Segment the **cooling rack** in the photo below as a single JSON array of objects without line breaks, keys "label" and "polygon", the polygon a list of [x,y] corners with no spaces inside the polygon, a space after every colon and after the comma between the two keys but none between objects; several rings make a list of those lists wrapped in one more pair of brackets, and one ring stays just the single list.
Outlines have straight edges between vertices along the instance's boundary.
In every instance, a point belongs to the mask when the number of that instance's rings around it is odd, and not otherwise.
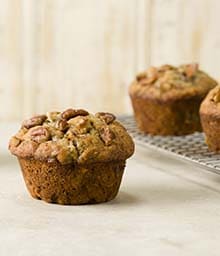
[{"label": "cooling rack", "polygon": [[167,153],[179,159],[181,159],[206,169],[215,173],[220,174],[220,155],[213,153],[209,151],[207,146],[204,141],[204,134],[198,132],[190,135],[180,136],[152,136],[144,134],[138,130],[134,118],[131,116],[122,116],[118,118],[122,122],[134,139],[136,143],[144,147],[149,147],[153,149]]}]

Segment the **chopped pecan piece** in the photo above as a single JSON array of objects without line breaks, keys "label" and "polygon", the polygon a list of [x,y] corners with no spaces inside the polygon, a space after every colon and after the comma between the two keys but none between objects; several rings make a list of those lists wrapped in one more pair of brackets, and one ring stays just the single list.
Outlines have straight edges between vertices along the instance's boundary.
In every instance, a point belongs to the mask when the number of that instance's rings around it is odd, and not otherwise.
[{"label": "chopped pecan piece", "polygon": [[49,120],[53,122],[54,121],[55,121],[59,118],[60,112],[54,111],[52,112],[48,112],[47,115]]},{"label": "chopped pecan piece", "polygon": [[68,119],[73,118],[77,116],[85,116],[90,114],[86,111],[82,109],[68,109],[66,110],[63,112],[62,111],[61,118],[63,119],[70,120]]},{"label": "chopped pecan piece", "polygon": [[43,123],[47,118],[47,116],[45,115],[37,115],[29,119],[23,121],[22,126],[28,129],[38,125],[44,124]]},{"label": "chopped pecan piece", "polygon": [[193,64],[186,65],[184,70],[184,74],[185,73],[187,78],[191,78],[195,75],[198,70],[199,66],[198,63],[191,63]]},{"label": "chopped pecan piece", "polygon": [[137,74],[136,79],[139,83],[142,79],[145,79],[147,75],[146,72],[142,72],[138,74]]},{"label": "chopped pecan piece", "polygon": [[213,99],[213,101],[216,103],[220,102],[220,90],[218,91],[217,92],[214,96]]},{"label": "chopped pecan piece", "polygon": [[103,127],[100,131],[100,135],[106,146],[107,146],[111,145],[112,142],[115,137],[115,134],[111,131],[109,127]]},{"label": "chopped pecan piece", "polygon": [[116,118],[113,114],[105,112],[97,112],[95,116],[103,120],[103,122],[104,120],[106,124],[109,124],[113,122]]},{"label": "chopped pecan piece", "polygon": [[146,78],[143,79],[139,82],[143,85],[148,85],[154,82],[158,77],[158,72],[157,68],[153,67],[151,67],[147,70],[146,74],[147,74]]},{"label": "chopped pecan piece", "polygon": [[22,158],[31,157],[35,154],[34,153],[36,150],[38,146],[38,144],[36,142],[32,141],[24,141],[20,143],[18,147],[16,147],[13,153],[16,155],[17,155]]},{"label": "chopped pecan piece", "polygon": [[36,126],[38,127],[34,127],[29,130],[28,135],[30,136],[31,140],[36,141],[34,142],[40,143],[44,142],[50,139],[50,134],[47,128],[40,126]]},{"label": "chopped pecan piece", "polygon": [[58,120],[56,124],[56,128],[60,130],[61,131],[65,132],[68,128],[68,124],[66,120],[65,119],[61,119],[59,120]]},{"label": "chopped pecan piece", "polygon": [[87,117],[82,116],[78,116],[78,117],[73,118],[68,121],[68,123],[70,126],[70,130],[75,134],[84,134],[88,132],[92,127],[91,128],[91,124]]}]

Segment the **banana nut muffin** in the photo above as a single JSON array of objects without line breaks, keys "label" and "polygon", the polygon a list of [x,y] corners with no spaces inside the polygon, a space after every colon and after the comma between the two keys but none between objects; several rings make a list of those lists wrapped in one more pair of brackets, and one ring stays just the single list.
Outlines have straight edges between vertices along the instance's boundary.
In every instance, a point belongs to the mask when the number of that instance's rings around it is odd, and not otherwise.
[{"label": "banana nut muffin", "polygon": [[180,135],[189,134],[197,131],[201,131],[201,126],[199,116],[199,108],[201,102],[209,91],[217,85],[216,81],[198,68],[198,64],[194,63],[176,67],[169,65],[164,65],[160,67],[151,67],[145,72],[138,74],[135,81],[130,86],[129,91],[138,127],[142,131],[154,135]]},{"label": "banana nut muffin", "polygon": [[220,152],[220,85],[219,85],[212,89],[202,103],[200,109],[200,116],[203,129],[204,132],[206,136],[206,142],[210,150],[216,152]]},{"label": "banana nut muffin", "polygon": [[78,109],[68,109],[63,112],[51,112],[46,115],[38,115],[24,121],[20,129],[16,135],[12,137],[9,143],[9,150],[18,158],[26,185],[30,193],[34,198],[41,199],[47,202],[62,204],[75,204],[98,203],[107,201],[113,199],[117,194],[125,166],[125,161],[134,153],[134,143],[124,127],[119,122],[115,120],[115,116],[109,113],[98,113],[93,115],[84,110]]}]

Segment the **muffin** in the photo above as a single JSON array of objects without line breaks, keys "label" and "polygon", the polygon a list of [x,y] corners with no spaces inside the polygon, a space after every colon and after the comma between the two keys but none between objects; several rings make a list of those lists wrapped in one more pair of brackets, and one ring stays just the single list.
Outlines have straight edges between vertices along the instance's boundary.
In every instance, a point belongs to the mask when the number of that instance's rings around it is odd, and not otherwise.
[{"label": "muffin", "polygon": [[137,124],[141,131],[154,135],[183,135],[192,133],[196,131],[201,131],[201,127],[199,115],[199,108],[201,102],[210,90],[216,86],[216,81],[198,68],[198,64],[194,63],[176,67],[169,65],[160,66],[159,68],[151,67],[145,72],[138,74],[135,81],[130,85],[129,92],[132,103]]},{"label": "muffin", "polygon": [[97,113],[93,115],[84,110],[78,109],[68,109],[63,112],[51,112],[46,115],[38,115],[24,121],[18,133],[13,136],[9,143],[9,150],[18,158],[27,188],[33,197],[51,203],[66,204],[70,205],[75,204],[85,204],[106,202],[112,199],[117,195],[125,166],[126,159],[130,157],[134,151],[134,143],[124,127],[119,122],[115,120],[115,116],[109,113]]},{"label": "muffin", "polygon": [[212,89],[202,103],[200,109],[200,116],[203,129],[204,132],[206,136],[206,142],[210,150],[216,152],[220,152],[220,85],[219,85]]}]

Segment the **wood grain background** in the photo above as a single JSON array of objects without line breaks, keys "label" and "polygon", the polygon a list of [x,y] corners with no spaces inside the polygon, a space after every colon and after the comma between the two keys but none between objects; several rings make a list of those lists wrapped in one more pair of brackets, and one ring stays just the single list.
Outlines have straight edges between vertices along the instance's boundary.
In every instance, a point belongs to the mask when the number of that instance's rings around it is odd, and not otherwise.
[{"label": "wood grain background", "polygon": [[165,63],[177,64],[185,62],[197,61],[201,62],[201,67],[216,78],[220,77],[220,35],[219,31],[220,17],[219,12],[220,0],[78,0],[0,0],[0,120],[6,121],[22,119],[34,113],[42,113],[49,110],[63,109],[67,107],[80,107],[95,111],[109,111],[117,113],[130,113],[131,109],[127,89],[136,72],[144,69],[150,65],[157,65]]}]

